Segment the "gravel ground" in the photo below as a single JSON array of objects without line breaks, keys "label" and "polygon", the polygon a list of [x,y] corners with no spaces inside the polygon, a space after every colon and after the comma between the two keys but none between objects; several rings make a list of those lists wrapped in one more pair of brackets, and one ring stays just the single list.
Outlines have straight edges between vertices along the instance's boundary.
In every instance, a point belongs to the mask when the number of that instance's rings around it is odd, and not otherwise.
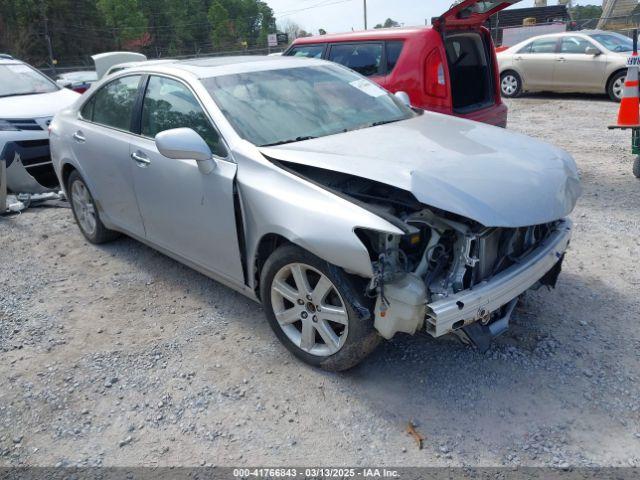
[{"label": "gravel ground", "polygon": [[[399,336],[387,343],[356,369],[344,374],[327,374],[299,363],[275,340],[257,304],[126,237],[99,248],[84,242],[68,209],[35,209],[0,219],[0,466],[308,465],[483,466],[595,466],[640,465],[639,311],[640,182],[631,175],[630,133],[606,130],[618,107],[601,97],[536,95],[510,101],[510,127],[564,147],[576,157],[586,190],[573,215],[577,227],[557,290],[529,293],[516,314],[511,330],[483,355],[451,339]],[[405,430],[410,420],[426,438],[421,451]]]}]

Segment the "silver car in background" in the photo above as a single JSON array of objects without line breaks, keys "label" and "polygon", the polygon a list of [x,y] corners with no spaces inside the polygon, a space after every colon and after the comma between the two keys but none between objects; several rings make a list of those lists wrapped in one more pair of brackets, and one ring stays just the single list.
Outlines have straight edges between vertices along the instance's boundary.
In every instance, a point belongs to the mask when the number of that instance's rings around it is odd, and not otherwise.
[{"label": "silver car in background", "polygon": [[500,74],[501,92],[504,97],[514,97],[525,91],[576,92],[581,93],[606,93],[614,101],[620,101],[626,74],[626,62],[633,49],[632,39],[618,33],[598,30],[581,31],[544,35],[530,38],[497,54]]},{"label": "silver car in background", "polygon": [[452,333],[483,348],[506,328],[518,297],[527,289],[555,284],[570,237],[571,223],[567,218],[581,192],[576,165],[566,152],[525,136],[475,122],[409,108],[402,100],[345,67],[324,61],[286,57],[239,57],[195,60],[130,68],[103,80],[71,108],[56,116],[51,129],[51,145],[56,171],[69,196],[78,227],[92,244],[114,239],[121,231],[262,303],[271,327],[286,347],[305,362],[331,370],[349,369],[372,351],[382,337],[425,331],[436,337]]}]

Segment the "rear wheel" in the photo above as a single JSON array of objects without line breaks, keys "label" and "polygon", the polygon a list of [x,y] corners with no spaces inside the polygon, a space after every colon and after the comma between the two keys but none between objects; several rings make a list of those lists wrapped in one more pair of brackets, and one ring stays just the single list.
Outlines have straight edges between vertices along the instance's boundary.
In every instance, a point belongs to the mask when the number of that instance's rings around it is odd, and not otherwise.
[{"label": "rear wheel", "polygon": [[626,71],[620,71],[613,75],[609,81],[607,89],[607,92],[611,100],[616,102],[620,102],[623,94],[624,88],[624,84],[626,76]]},{"label": "rear wheel", "polygon": [[380,339],[373,327],[370,303],[355,285],[357,281],[347,275],[340,269],[295,246],[289,245],[278,248],[265,263],[261,277],[261,296],[270,325],[281,342],[297,357],[311,365],[334,371],[346,370],[356,365],[378,346]]},{"label": "rear wheel", "polygon": [[522,87],[522,82],[520,76],[515,72],[511,71],[507,71],[501,74],[500,80],[501,79],[500,83],[501,93],[503,97],[512,98],[517,96],[521,93]]},{"label": "rear wheel", "polygon": [[75,219],[82,233],[89,242],[96,244],[104,243],[112,240],[118,237],[119,233],[113,231],[106,228],[100,219],[94,200],[86,184],[77,171],[73,171],[69,176],[67,187],[67,191],[69,195],[69,199]]}]

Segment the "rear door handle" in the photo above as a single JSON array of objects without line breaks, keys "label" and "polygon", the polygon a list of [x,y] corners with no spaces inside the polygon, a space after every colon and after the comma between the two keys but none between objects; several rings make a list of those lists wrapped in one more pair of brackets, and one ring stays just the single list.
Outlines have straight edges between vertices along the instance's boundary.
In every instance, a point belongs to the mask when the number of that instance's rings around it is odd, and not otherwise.
[{"label": "rear door handle", "polygon": [[145,155],[138,152],[135,152],[131,153],[131,158],[141,167],[145,167],[152,162],[145,156]]},{"label": "rear door handle", "polygon": [[73,135],[72,137],[79,143],[84,143],[86,139],[81,131],[76,131]]},{"label": "rear door handle", "polygon": [[561,62],[565,62],[567,60],[563,57],[559,57],[558,59],[557,57],[557,61]]}]

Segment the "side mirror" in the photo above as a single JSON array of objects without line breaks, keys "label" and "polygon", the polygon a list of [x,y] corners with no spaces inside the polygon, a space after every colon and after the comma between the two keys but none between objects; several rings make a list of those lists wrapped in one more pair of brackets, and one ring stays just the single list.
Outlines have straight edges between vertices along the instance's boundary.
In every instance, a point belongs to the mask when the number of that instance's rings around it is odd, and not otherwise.
[{"label": "side mirror", "polygon": [[409,107],[411,107],[411,103],[409,95],[405,92],[403,91],[399,91],[395,93],[395,96],[404,104]]},{"label": "side mirror", "polygon": [[591,46],[590,46],[585,49],[585,54],[589,55],[593,55],[594,57],[599,55],[602,53],[598,48]]},{"label": "side mirror", "polygon": [[164,131],[157,134],[155,138],[156,147],[163,156],[173,159],[192,159],[197,161],[199,170],[204,174],[209,174],[216,167],[209,147],[201,136],[193,130],[189,128],[177,128]]}]

